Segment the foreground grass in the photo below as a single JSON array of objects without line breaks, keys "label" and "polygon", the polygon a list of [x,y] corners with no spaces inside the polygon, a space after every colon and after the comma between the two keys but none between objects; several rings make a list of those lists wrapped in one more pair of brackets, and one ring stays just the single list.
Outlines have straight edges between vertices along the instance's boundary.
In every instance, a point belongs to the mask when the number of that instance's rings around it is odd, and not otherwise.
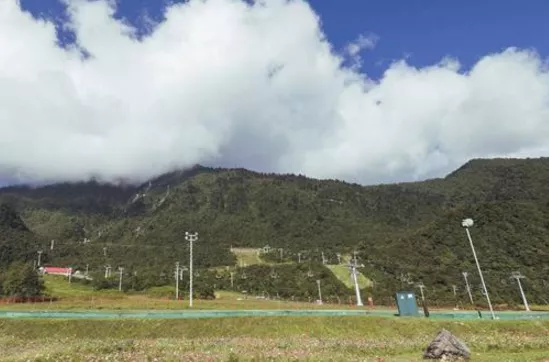
[{"label": "foreground grass", "polygon": [[549,357],[549,322],[507,322],[480,321],[462,322],[409,319],[360,317],[274,318],[251,317],[243,318],[197,320],[35,320],[0,320],[0,339],[1,359],[17,361],[30,360],[54,361],[67,360],[109,360],[124,361],[159,360],[196,361],[250,360],[291,361],[299,360],[328,361],[375,361],[377,356],[386,361],[419,361],[426,346],[442,328],[446,328],[463,340],[473,351],[473,361],[539,361]]}]

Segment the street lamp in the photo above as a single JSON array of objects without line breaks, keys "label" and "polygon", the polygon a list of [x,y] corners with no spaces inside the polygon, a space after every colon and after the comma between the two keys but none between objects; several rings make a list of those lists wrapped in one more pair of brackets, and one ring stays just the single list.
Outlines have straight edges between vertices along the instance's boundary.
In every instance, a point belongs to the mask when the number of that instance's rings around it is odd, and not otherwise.
[{"label": "street lamp", "polygon": [[464,227],[469,241],[478,270],[483,288],[486,293],[486,298],[489,305],[490,310],[492,317],[492,319],[496,319],[492,306],[489,296],[488,292],[483,276],[479,262],[476,253],[470,233],[469,228],[475,224],[471,218],[467,218],[462,221],[462,227]]},{"label": "street lamp", "polygon": [[192,307],[193,303],[193,242],[198,240],[198,234],[196,231],[195,233],[185,232],[185,239],[190,242],[189,271],[189,275],[190,280],[189,289],[189,307]]},{"label": "street lamp", "polygon": [[472,306],[473,305],[474,305],[473,297],[472,296],[471,289],[469,285],[468,278],[468,272],[462,272],[463,276],[465,280],[466,285],[466,289],[468,293],[469,298]]},{"label": "street lamp", "polygon": [[512,278],[516,279],[517,283],[519,287],[520,291],[526,311],[530,311],[529,305],[528,303],[524,292],[522,286],[520,279],[524,278],[524,276],[519,272],[513,272],[512,274]]},{"label": "street lamp", "polygon": [[321,287],[321,280],[319,279],[320,280],[316,280],[317,285],[318,287],[319,303],[321,305],[323,304],[322,300]]},{"label": "street lamp", "polygon": [[357,260],[356,254],[357,254],[355,250],[353,260],[349,262],[349,267],[351,271],[351,274],[355,289],[355,291],[357,302],[357,306],[363,306],[363,303],[361,298],[360,291],[358,283],[358,273],[357,268],[360,266],[364,266],[362,265],[358,265]]}]

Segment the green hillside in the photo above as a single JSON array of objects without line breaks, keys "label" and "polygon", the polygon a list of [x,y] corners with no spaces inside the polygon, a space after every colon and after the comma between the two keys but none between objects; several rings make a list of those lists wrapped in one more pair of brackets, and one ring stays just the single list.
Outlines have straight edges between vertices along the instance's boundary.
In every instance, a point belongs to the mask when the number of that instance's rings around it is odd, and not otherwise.
[{"label": "green hillside", "polygon": [[16,261],[31,261],[37,255],[37,251],[40,247],[41,243],[39,238],[30,230],[13,207],[6,204],[0,204],[0,272],[8,267],[12,263]]},{"label": "green hillside", "polygon": [[[321,263],[321,252],[328,260],[328,264],[336,264],[336,253],[348,253],[358,249],[360,262],[366,265],[361,272],[376,283],[364,289],[378,298],[391,298],[395,289],[412,288],[421,281],[427,286],[426,292],[438,300],[453,300],[452,285],[459,285],[460,298],[464,298],[462,271],[469,271],[477,302],[482,300],[478,278],[465,232],[460,225],[462,218],[471,217],[477,222],[471,230],[491,293],[496,302],[519,302],[518,290],[509,278],[511,271],[519,270],[528,277],[523,282],[530,299],[539,303],[546,302],[549,283],[547,257],[549,250],[549,158],[519,160],[515,159],[473,160],[444,178],[419,182],[364,187],[335,180],[316,180],[294,175],[261,174],[241,169],[216,169],[200,167],[166,174],[138,186],[103,185],[93,181],[76,184],[60,184],[37,188],[15,187],[0,189],[0,203],[8,204],[20,215],[29,231],[17,231],[25,243],[39,243],[44,263],[86,268],[101,274],[105,265],[122,266],[130,273],[169,280],[176,260],[186,264],[188,257],[188,243],[184,238],[185,231],[198,231],[200,236],[194,247],[196,269],[238,265],[246,258],[251,258],[248,265],[260,263],[296,263],[299,255],[303,264],[309,266]],[[277,252],[261,257],[231,253],[231,247],[243,250],[267,246],[284,250],[281,257]]]},{"label": "green hillside", "polygon": [[[327,265],[326,267],[343,283],[349,288],[354,288],[354,284],[351,278],[351,275],[348,267],[344,265]],[[357,273],[357,282],[360,289],[364,289],[372,286],[372,282],[359,271]]]}]

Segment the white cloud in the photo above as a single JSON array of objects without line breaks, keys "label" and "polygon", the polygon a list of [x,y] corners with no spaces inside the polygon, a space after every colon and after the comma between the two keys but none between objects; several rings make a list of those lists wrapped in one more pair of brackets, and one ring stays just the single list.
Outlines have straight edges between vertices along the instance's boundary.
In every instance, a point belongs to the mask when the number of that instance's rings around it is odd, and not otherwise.
[{"label": "white cloud", "polygon": [[375,34],[366,34],[368,35],[360,34],[355,41],[351,42],[345,47],[345,51],[351,61],[351,68],[355,69],[359,69],[362,65],[362,58],[360,53],[365,50],[370,50],[374,49],[376,45],[379,40],[379,36]]},{"label": "white cloud", "polygon": [[347,53],[351,56],[355,56],[359,54],[363,50],[370,49],[374,49],[379,39],[379,36],[372,34],[365,35],[361,33],[356,40],[348,44],[346,48]]},{"label": "white cloud", "polygon": [[202,163],[244,167],[265,171],[304,173],[311,177],[338,178],[367,183],[442,175],[472,157],[516,155],[540,156],[549,152],[549,74],[537,54],[515,49],[485,56],[466,74],[460,74],[458,61],[446,59],[430,67],[415,69],[402,61],[390,65],[381,81],[374,83],[354,68],[343,67],[344,56],[358,56],[359,50],[374,46],[375,41],[360,38],[342,55],[335,54],[319,28],[319,18],[304,1],[263,0],[255,5],[233,0],[194,0],[167,8],[166,19],[142,42],[133,37],[134,29],[111,18],[114,10],[104,1],[69,0],[72,22],[80,46],[92,55],[84,61],[78,49],[63,50],[56,45],[54,26],[22,12],[14,0],[0,1],[0,175],[45,180],[78,180],[94,175],[110,180],[125,176],[140,180],[172,169]]}]

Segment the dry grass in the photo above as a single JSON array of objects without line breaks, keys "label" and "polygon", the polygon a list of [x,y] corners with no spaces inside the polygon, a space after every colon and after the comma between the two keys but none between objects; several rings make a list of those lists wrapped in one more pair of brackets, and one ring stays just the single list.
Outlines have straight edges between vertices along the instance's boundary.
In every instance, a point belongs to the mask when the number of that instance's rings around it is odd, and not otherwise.
[{"label": "dry grass", "polygon": [[422,319],[387,319],[354,317],[324,318],[240,318],[236,319],[144,321],[138,320],[107,321],[25,320],[0,320],[0,347],[3,351],[2,360],[25,361],[30,360],[53,361],[97,361],[101,360],[122,361],[246,361],[250,360],[289,361],[303,360],[318,361],[420,361],[423,350],[441,328],[446,328],[465,341],[473,352],[473,361],[540,361],[545,357],[549,357],[549,322],[466,322],[433,321]]}]

